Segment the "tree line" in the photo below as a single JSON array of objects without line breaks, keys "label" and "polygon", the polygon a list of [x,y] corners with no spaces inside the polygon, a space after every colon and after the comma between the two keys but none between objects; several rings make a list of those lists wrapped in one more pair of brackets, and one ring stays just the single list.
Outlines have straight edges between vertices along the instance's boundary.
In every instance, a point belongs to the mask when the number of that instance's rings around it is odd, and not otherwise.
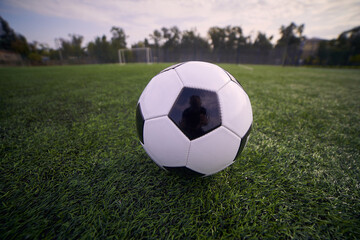
[{"label": "tree line", "polygon": [[310,64],[312,63],[318,65],[329,65],[333,66],[340,65],[360,65],[360,26],[354,28],[344,32],[339,35],[337,39],[333,39],[329,41],[321,41],[319,45],[318,51],[316,56],[310,58],[308,63]]},{"label": "tree line", "polygon": [[[217,62],[244,62],[253,58],[255,63],[264,63],[288,65],[297,65],[301,63],[319,65],[360,65],[360,26],[340,34],[338,38],[329,41],[325,40],[319,42],[316,51],[305,59],[301,59],[302,51],[307,38],[303,35],[304,24],[299,25],[291,23],[287,26],[279,27],[280,38],[273,44],[273,37],[259,31],[254,39],[244,34],[241,26],[210,27],[207,33],[207,37],[203,37],[194,29],[181,31],[177,26],[166,28],[156,29],[143,40],[133,44],[130,48],[148,47],[152,49],[153,55],[157,57],[159,61],[173,61],[205,59]],[[70,33],[69,38],[56,38],[56,49],[50,48],[44,44],[34,42],[29,44],[25,37],[15,32],[4,19],[0,18],[3,33],[0,37],[0,49],[17,53],[26,61],[32,64],[41,64],[47,61],[73,63],[107,63],[118,62],[118,50],[127,48],[127,36],[123,28],[114,26],[110,29],[111,37],[109,40],[105,35],[99,36],[84,46],[84,36]],[[277,59],[277,62],[263,60],[265,59]]]}]

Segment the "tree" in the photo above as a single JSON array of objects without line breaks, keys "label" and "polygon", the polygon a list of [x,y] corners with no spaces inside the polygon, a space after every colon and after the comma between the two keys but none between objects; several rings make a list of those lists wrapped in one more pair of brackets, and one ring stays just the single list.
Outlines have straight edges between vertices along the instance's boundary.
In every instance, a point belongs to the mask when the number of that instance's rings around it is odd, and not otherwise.
[{"label": "tree", "polygon": [[73,57],[79,58],[83,56],[84,55],[84,51],[82,47],[81,47],[83,39],[83,36],[74,34],[69,34],[70,40],[62,39],[63,38],[60,39],[61,49],[62,53],[64,58],[75,58]]},{"label": "tree", "polygon": [[317,55],[320,64],[325,65],[360,65],[360,26],[351,29],[346,31],[340,34],[337,39],[335,39],[328,41],[324,41],[320,42]]},{"label": "tree", "polygon": [[271,36],[268,38],[265,33],[258,32],[258,34],[255,40],[254,41],[253,46],[256,48],[260,49],[262,51],[267,51],[273,48],[271,41],[273,38],[273,36]]},{"label": "tree", "polygon": [[304,24],[302,24],[299,26],[292,22],[289,26],[285,27],[286,26],[281,26],[280,31],[281,36],[279,40],[277,42],[277,46],[284,46],[288,45],[299,44],[303,38],[302,34],[304,29]]},{"label": "tree", "polygon": [[197,33],[196,29],[191,29],[193,30],[187,30],[182,32],[182,36],[180,46],[181,50],[187,50],[187,54],[193,58],[191,59],[198,59],[200,54],[200,58],[202,53],[208,51],[210,48],[209,44],[207,40],[201,37],[199,33]]},{"label": "tree", "polygon": [[209,49],[209,45],[206,39],[202,38],[199,33],[197,33],[196,29],[192,29],[194,30],[187,30],[183,31],[180,45],[181,45],[182,48],[186,48],[205,49]]},{"label": "tree", "polygon": [[160,31],[156,30],[155,31],[154,29],[153,34],[148,35],[150,36],[150,40],[151,38],[154,42],[154,46],[157,48],[159,48],[162,40],[162,35]]},{"label": "tree", "polygon": [[231,26],[229,25],[224,28],[216,27],[212,27],[208,30],[208,34],[211,42],[211,46],[212,46],[214,50],[236,50],[240,48],[241,47],[246,46],[248,41],[248,37],[244,37],[241,27],[237,26]]},{"label": "tree", "polygon": [[283,48],[284,50],[282,62],[283,65],[288,64],[296,64],[300,56],[299,48],[300,44],[304,39],[302,35],[304,28],[304,23],[299,26],[292,22],[289,26],[285,27],[286,26],[281,26],[280,31],[281,36],[276,45],[277,48]]},{"label": "tree", "polygon": [[78,35],[74,34],[69,36],[71,36],[71,43],[73,50],[73,55],[79,57],[83,56],[84,52],[81,46],[83,41],[83,36]]},{"label": "tree", "polygon": [[347,31],[349,44],[350,51],[349,54],[349,64],[354,65],[360,65],[360,26],[359,26]]},{"label": "tree", "polygon": [[112,34],[112,36],[110,46],[109,58],[110,62],[116,62],[118,58],[118,50],[126,48],[126,39],[127,37],[124,30],[122,28],[113,26],[110,31]]},{"label": "tree", "polygon": [[147,38],[145,38],[144,41],[139,41],[136,43],[131,45],[131,48],[138,48],[151,47],[149,43]]},{"label": "tree", "polygon": [[164,27],[161,29],[163,33],[163,38],[165,41],[163,47],[167,49],[173,49],[179,46],[180,45],[181,37],[181,33],[178,27],[174,26],[172,28],[168,29]]},{"label": "tree", "polygon": [[111,44],[114,50],[116,50],[126,48],[126,39],[127,37],[124,30],[122,28],[113,26],[110,31],[112,33]]},{"label": "tree", "polygon": [[95,42],[89,42],[87,48],[88,55],[94,59],[102,63],[118,62],[118,50],[126,48],[126,39],[127,37],[124,30],[122,28],[113,26],[110,30],[112,34],[111,40],[109,42],[107,39],[106,34],[101,37],[96,37],[94,41]]},{"label": "tree", "polygon": [[2,33],[0,36],[0,49],[8,50],[12,50],[11,44],[15,41],[16,37],[16,35],[13,29],[11,28],[10,27],[7,21],[5,20],[0,16],[0,20],[1,24]]},{"label": "tree", "polygon": [[208,32],[208,36],[209,36],[212,48],[214,53],[217,53],[217,60],[220,61],[223,54],[231,55],[232,53],[236,52],[236,62],[239,62],[240,58],[240,54],[241,50],[250,47],[249,37],[244,36],[242,30],[241,26],[231,26],[229,25],[223,28],[217,27],[211,27]]},{"label": "tree", "polygon": [[11,50],[12,50],[17,53],[18,53],[24,58],[29,54],[30,50],[29,51],[29,46],[25,37],[19,34],[20,35],[16,35],[15,40],[11,42]]},{"label": "tree", "polygon": [[226,34],[224,29],[219,27],[212,27],[208,30],[208,34],[211,42],[211,45],[214,50],[225,49]]},{"label": "tree", "polygon": [[242,47],[245,47],[247,44],[247,39],[249,38],[244,37],[242,31],[241,27],[237,26],[231,27],[233,26],[228,26],[224,29],[225,33],[225,48],[228,50],[236,49],[237,50]]},{"label": "tree", "polygon": [[108,42],[105,35],[101,36],[103,37],[96,37],[95,41],[88,44],[88,50],[89,56],[96,58],[99,62],[106,63],[110,62],[114,59],[111,58],[112,52],[111,46],[110,42]]},{"label": "tree", "polygon": [[29,54],[29,47],[27,41],[25,37],[19,34],[16,34],[14,30],[9,26],[8,22],[1,17],[0,16],[0,21],[1,25],[2,33],[0,36],[0,49],[2,49],[18,53],[24,58]]}]

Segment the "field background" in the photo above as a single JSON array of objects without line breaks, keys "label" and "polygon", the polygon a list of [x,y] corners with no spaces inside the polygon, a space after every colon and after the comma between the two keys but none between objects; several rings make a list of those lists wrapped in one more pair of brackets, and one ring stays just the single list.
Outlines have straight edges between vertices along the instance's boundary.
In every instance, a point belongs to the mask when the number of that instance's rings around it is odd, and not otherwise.
[{"label": "field background", "polygon": [[253,130],[246,149],[232,166],[217,174],[206,178],[189,179],[169,174],[156,166],[143,150],[137,139],[134,120],[136,103],[142,91],[150,79],[169,64],[129,64],[124,66],[114,65],[96,65],[40,67],[0,68],[0,239],[48,238],[71,239],[85,238],[182,239],[260,238],[283,239],[289,238],[306,239],[360,239],[360,70],[303,68],[264,66],[220,65],[236,77],[246,90],[252,103],[254,117]]}]

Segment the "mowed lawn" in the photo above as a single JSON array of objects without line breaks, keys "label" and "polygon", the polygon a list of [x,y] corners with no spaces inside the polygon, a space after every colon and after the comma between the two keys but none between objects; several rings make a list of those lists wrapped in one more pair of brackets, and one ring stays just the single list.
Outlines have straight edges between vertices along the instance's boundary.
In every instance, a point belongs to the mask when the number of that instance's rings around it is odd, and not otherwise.
[{"label": "mowed lawn", "polygon": [[132,64],[126,65],[103,65],[0,68],[0,239],[235,239],[243,238],[256,239],[360,239],[360,70],[265,66],[220,65],[236,77],[246,90],[252,103],[254,119],[252,132],[247,147],[233,165],[221,172],[207,178],[186,178],[168,173],[158,167],[145,153],[138,141],[135,126],[135,111],[138,98],[150,79],[169,64]]}]

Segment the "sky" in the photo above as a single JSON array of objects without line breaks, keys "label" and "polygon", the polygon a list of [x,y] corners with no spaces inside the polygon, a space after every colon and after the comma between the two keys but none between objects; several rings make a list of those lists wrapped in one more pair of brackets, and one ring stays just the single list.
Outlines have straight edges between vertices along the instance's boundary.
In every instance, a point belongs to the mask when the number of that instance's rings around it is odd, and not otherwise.
[{"label": "sky", "polygon": [[93,40],[98,36],[106,35],[109,39],[111,35],[110,30],[112,26],[122,27],[127,35],[127,47],[146,38],[157,28],[178,26],[181,31],[195,29],[202,37],[206,37],[208,29],[213,26],[224,27],[228,25],[235,26],[241,26],[245,35],[250,36],[254,39],[259,31],[273,37],[275,43],[279,36],[279,28],[283,25],[288,26],[292,21],[298,25],[305,24],[304,35],[308,38],[334,39],[342,32],[360,25],[360,0],[0,0],[0,14],[16,32],[25,36],[30,43],[34,41],[47,44],[52,48],[56,47],[55,38],[70,39],[68,34],[76,34],[84,36],[84,45]]}]

